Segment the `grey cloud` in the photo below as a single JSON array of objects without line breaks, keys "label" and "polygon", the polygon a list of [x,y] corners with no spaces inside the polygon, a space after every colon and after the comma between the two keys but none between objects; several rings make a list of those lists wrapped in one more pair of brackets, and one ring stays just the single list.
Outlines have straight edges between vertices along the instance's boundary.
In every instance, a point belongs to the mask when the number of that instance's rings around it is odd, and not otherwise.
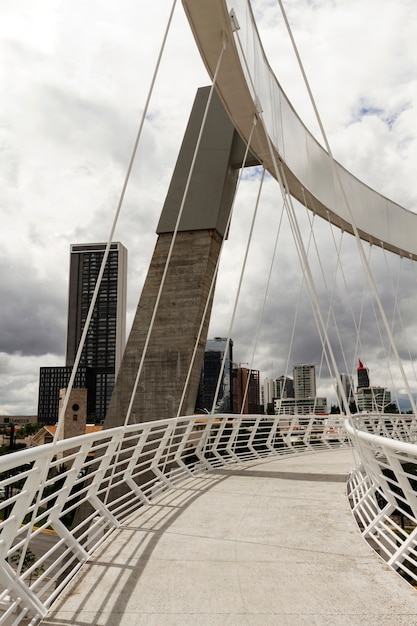
[{"label": "grey cloud", "polygon": [[23,356],[41,355],[48,353],[62,355],[65,347],[66,323],[66,303],[62,293],[62,289],[47,279],[40,279],[27,263],[22,262],[20,267],[13,266],[11,262],[0,258],[0,274],[2,278],[0,285],[0,298],[1,302],[0,317],[0,352],[11,354],[19,353]]}]

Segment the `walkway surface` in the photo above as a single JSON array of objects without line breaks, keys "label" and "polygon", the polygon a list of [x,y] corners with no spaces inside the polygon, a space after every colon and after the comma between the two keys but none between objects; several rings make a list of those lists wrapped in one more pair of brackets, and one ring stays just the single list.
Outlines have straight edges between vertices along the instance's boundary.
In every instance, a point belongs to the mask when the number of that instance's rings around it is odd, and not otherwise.
[{"label": "walkway surface", "polygon": [[361,537],[351,514],[345,493],[345,476],[354,463],[351,450],[338,450],[282,459],[218,472],[188,482],[185,487],[171,492],[125,527],[115,533],[111,539],[81,571],[54,606],[44,624],[50,626],[176,626],[361,625],[417,625],[417,592],[389,568],[371,549]]}]

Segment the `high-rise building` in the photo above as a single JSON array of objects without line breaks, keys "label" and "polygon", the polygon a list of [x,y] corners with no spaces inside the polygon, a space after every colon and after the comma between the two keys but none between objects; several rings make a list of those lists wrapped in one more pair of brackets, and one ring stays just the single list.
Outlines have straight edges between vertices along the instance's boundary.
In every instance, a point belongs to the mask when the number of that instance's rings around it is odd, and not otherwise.
[{"label": "high-rise building", "polygon": [[344,401],[343,394],[347,401],[349,407],[354,400],[354,388],[352,376],[345,373],[340,373],[340,387],[338,384],[337,390],[338,402],[343,412],[345,408],[344,405]]},{"label": "high-rise building", "polygon": [[370,385],[369,374],[369,372],[368,368],[364,367],[363,363],[359,360],[358,359],[357,378],[357,389],[368,388]]},{"label": "high-rise building", "polygon": [[275,400],[294,398],[294,390],[293,379],[287,376],[282,375],[276,379],[265,378],[262,385],[261,404],[263,405],[265,413],[273,413],[274,411]]},{"label": "high-rise building", "polygon": [[294,365],[293,372],[293,381],[286,377],[282,377],[281,396],[274,400],[274,406],[275,414],[281,415],[300,414],[314,414],[321,415],[327,413],[327,402],[326,398],[316,396],[316,384],[315,365],[310,364]]},{"label": "high-rise building", "polygon": [[294,389],[294,396],[296,400],[311,398],[316,397],[316,388],[315,365],[310,364],[295,365],[293,369]]},{"label": "high-rise building", "polygon": [[[59,415],[59,396],[60,390],[67,387],[71,376],[72,367],[60,366],[55,367],[40,367],[38,407],[38,421],[45,424],[52,425],[56,423]],[[92,415],[95,411],[95,377],[92,368],[81,367],[79,367],[74,380],[74,388],[84,388],[88,390],[87,403],[87,415]]]},{"label": "high-rise building", "polygon": [[322,415],[327,415],[327,399],[323,397],[314,397],[310,398],[300,399],[296,400],[295,398],[277,399],[274,400],[274,410],[276,415],[305,415],[309,414]]},{"label": "high-rise building", "polygon": [[[95,372],[95,392],[96,396],[95,409],[96,416],[100,419],[104,419],[113,389],[125,345],[126,317],[127,249],[120,243],[115,241],[111,246],[81,358],[80,365],[93,368]],[[66,366],[73,365],[98,277],[106,245],[100,244],[75,244],[71,246],[69,286]]]},{"label": "high-rise building", "polygon": [[375,413],[383,413],[387,406],[391,404],[391,392],[383,387],[364,387],[359,389],[356,395],[356,403],[358,411],[365,411]]},{"label": "high-rise building", "polygon": [[261,403],[263,406],[264,412],[267,413],[269,408],[273,406],[273,402],[276,395],[276,380],[266,377],[263,381],[261,388]]},{"label": "high-rise building", "polygon": [[275,382],[276,390],[275,397],[279,399],[286,399],[294,397],[294,383],[293,379],[287,376],[280,376]]},{"label": "high-rise building", "polygon": [[233,412],[240,414],[260,414],[260,384],[259,371],[238,366],[234,366],[232,372],[233,388]]},{"label": "high-rise building", "polygon": [[[127,250],[122,244],[115,242],[111,246],[79,365],[74,384],[75,388],[86,387],[88,391],[87,400],[88,419],[103,420],[107,410],[125,345],[127,262]],[[58,420],[59,390],[67,387],[99,273],[106,246],[103,242],[95,244],[75,244],[71,246],[69,285],[66,363],[64,367],[41,368],[39,391],[38,420],[52,425]]]},{"label": "high-rise building", "polygon": [[[220,413],[229,413],[233,412],[233,383],[232,378],[233,356],[233,340],[228,341],[224,338],[217,337],[207,341],[205,350],[204,359],[196,403],[196,411],[201,412],[211,412],[219,379],[220,376],[220,382],[219,391],[215,408],[215,412]],[[221,374],[222,362],[226,352],[226,357],[223,371]]]}]

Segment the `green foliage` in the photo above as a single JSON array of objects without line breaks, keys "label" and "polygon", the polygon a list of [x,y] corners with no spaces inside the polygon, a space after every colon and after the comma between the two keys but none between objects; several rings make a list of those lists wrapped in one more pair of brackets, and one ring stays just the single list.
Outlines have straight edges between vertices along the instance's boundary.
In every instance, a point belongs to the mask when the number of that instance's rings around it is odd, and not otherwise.
[{"label": "green foliage", "polygon": [[351,401],[349,404],[349,409],[352,414],[354,414],[358,412],[358,410],[355,401]]},{"label": "green foliage", "polygon": [[399,411],[397,406],[395,402],[392,402],[390,403],[384,407],[384,413],[397,414],[399,414]]},{"label": "green foliage", "polygon": [[[25,553],[21,569],[21,572],[24,572],[33,566],[36,562],[36,555],[28,548]],[[20,550],[15,553],[9,558],[9,562],[17,569],[21,560],[22,555],[22,551]],[[31,573],[29,577],[29,585],[31,584],[32,578],[36,578],[41,575],[44,570],[43,564],[40,566],[35,568]]]},{"label": "green foliage", "polygon": [[44,423],[38,422],[40,423],[28,423],[23,426],[17,430],[16,435],[17,438],[24,438],[29,436],[33,436],[39,430],[44,426]]},{"label": "green foliage", "polygon": [[10,447],[7,443],[7,445],[1,445],[0,448],[0,455],[2,455],[10,453],[15,452],[18,450],[25,449],[27,444],[23,443],[14,443],[13,448],[14,449],[10,449]]}]

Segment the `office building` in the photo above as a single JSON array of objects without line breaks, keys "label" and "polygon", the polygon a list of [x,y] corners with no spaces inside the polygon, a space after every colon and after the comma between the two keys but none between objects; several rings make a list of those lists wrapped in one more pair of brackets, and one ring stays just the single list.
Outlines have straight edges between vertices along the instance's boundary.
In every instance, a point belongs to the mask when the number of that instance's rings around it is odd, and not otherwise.
[{"label": "office building", "polygon": [[260,404],[260,382],[259,371],[238,366],[234,366],[232,371],[233,407],[233,412],[239,414],[259,414],[261,409]]},{"label": "office building", "polygon": [[[196,404],[196,412],[204,412],[208,413],[212,412],[212,408],[219,379],[220,377],[219,391],[214,412],[219,413],[229,413],[233,412],[233,382],[232,378],[233,358],[233,340],[228,341],[225,338],[217,337],[207,341],[205,351]],[[223,359],[226,353],[224,368],[222,372]]]},{"label": "office building", "polygon": [[358,390],[362,388],[369,388],[370,384],[369,376],[369,372],[368,368],[364,367],[363,363],[359,360],[358,359],[357,378],[357,388]]},{"label": "office building", "polygon": [[276,399],[285,399],[294,397],[294,386],[292,378],[284,375],[274,379],[265,378],[261,390],[261,403],[263,406],[265,413],[274,413],[274,404]]},{"label": "office building", "polygon": [[263,382],[261,388],[261,403],[263,407],[264,413],[268,413],[268,411],[273,405],[274,398],[276,397],[275,392],[276,394],[276,385],[275,380],[270,378],[266,377]]},{"label": "office building", "polygon": [[294,398],[294,380],[287,376],[281,376],[275,380],[275,385],[276,389],[276,393],[275,397],[279,399],[283,399]]},{"label": "office building", "polygon": [[316,385],[315,366],[311,364],[294,365],[293,371],[294,391],[294,396],[296,400],[312,398],[316,397]]},{"label": "office building", "polygon": [[293,398],[277,399],[274,400],[274,411],[276,415],[308,415],[312,414],[317,415],[327,415],[327,399],[323,397],[315,397],[311,398],[305,398],[297,399]]},{"label": "office building", "polygon": [[[104,419],[113,389],[125,345],[126,318],[127,251],[123,244],[112,242],[92,318],[80,362],[81,366],[89,367],[95,369],[95,413],[98,419]],[[73,366],[77,351],[102,262],[106,244],[73,244],[71,248],[69,286],[66,366]]]},{"label": "office building", "polygon": [[358,389],[356,396],[356,405],[359,412],[383,413],[386,407],[391,404],[391,392],[383,387],[365,387]]},{"label": "office building", "polygon": [[[56,423],[59,415],[60,389],[67,388],[73,367],[65,366],[59,366],[55,367],[40,367],[38,407],[38,416],[37,421],[48,425],[52,425]],[[87,416],[95,415],[95,377],[92,368],[87,368],[81,365],[76,374],[73,387],[79,389],[88,389],[87,404]]]},{"label": "office building", "polygon": [[[111,246],[81,358],[74,386],[79,388],[85,385],[88,391],[87,405],[88,419],[98,421],[104,419],[111,396],[125,345],[126,314],[127,250],[121,243],[115,242]],[[106,244],[71,244],[69,285],[66,363],[64,367],[50,368],[41,368],[39,393],[38,420],[53,425],[58,420],[59,390],[68,387],[69,377],[74,364],[78,348],[99,274]]]},{"label": "office building", "polygon": [[315,365],[309,364],[301,364],[293,367],[293,380],[286,377],[281,377],[280,384],[281,395],[274,400],[274,406],[275,414],[280,415],[289,415],[293,414],[297,415],[316,414],[318,415],[327,414],[327,399],[325,398],[316,396],[316,384]]},{"label": "office building", "polygon": [[337,392],[338,402],[340,407],[343,412],[345,412],[344,401],[345,396],[349,408],[354,399],[354,388],[352,376],[345,373],[340,373],[340,384],[337,385]]}]

